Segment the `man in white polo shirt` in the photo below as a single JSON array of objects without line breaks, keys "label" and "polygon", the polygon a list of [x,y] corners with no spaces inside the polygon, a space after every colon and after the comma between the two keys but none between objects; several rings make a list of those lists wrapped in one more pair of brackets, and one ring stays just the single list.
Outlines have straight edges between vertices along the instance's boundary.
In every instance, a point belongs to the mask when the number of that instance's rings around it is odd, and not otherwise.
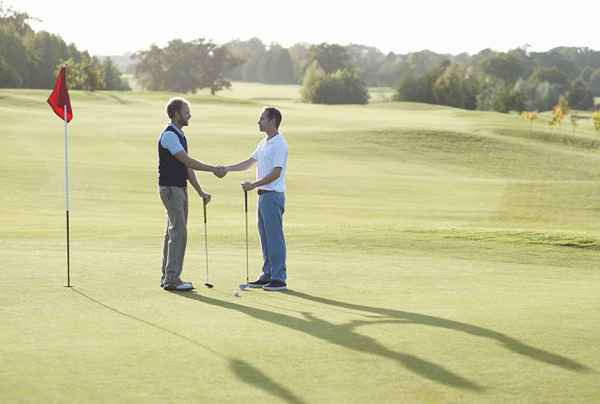
[{"label": "man in white polo shirt", "polygon": [[224,167],[226,171],[243,171],[248,169],[256,163],[256,181],[252,182],[247,181],[242,184],[244,191],[258,190],[258,225],[264,261],[261,274],[256,281],[249,282],[249,286],[253,288],[262,288],[268,291],[278,291],[287,289],[286,258],[286,248],[283,230],[283,217],[285,202],[285,178],[288,153],[288,146],[283,136],[278,130],[282,119],[280,111],[275,108],[265,108],[258,122],[260,131],[265,133],[267,137],[260,142],[250,158],[237,164]]}]

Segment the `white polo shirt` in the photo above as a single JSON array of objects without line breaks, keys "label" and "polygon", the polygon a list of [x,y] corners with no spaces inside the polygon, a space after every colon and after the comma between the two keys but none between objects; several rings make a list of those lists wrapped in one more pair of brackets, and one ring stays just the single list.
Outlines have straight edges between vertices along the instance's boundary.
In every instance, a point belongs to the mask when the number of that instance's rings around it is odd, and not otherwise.
[{"label": "white polo shirt", "polygon": [[259,187],[259,189],[280,192],[285,192],[285,178],[288,155],[288,146],[282,134],[278,133],[268,141],[266,138],[261,141],[254,152],[250,157],[257,162],[256,175],[256,179],[259,180],[270,174],[276,166],[282,168],[282,172],[278,179],[269,184],[264,185]]}]

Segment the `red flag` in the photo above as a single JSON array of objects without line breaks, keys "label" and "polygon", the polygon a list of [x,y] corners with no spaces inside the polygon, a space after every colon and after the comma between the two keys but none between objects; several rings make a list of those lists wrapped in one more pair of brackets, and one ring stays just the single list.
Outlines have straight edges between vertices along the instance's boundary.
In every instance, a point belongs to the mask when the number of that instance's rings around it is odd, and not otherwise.
[{"label": "red flag", "polygon": [[66,80],[66,68],[63,66],[58,74],[54,88],[47,101],[57,116],[64,120],[64,108],[66,103],[67,111],[67,115],[66,119],[68,123],[72,120],[73,116]]}]

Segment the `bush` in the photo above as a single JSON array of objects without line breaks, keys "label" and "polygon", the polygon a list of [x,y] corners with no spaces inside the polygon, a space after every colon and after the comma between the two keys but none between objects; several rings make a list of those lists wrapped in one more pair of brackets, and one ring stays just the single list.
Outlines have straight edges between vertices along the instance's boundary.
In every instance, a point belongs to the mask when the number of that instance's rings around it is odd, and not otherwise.
[{"label": "bush", "polygon": [[409,76],[402,81],[395,93],[393,99],[396,101],[402,101],[428,103],[433,104],[434,100],[432,86],[427,76],[416,78]]},{"label": "bush", "polygon": [[302,97],[305,101],[318,104],[366,104],[369,99],[368,91],[364,83],[357,73],[348,69],[339,70],[335,73],[331,74],[324,74],[319,68],[315,61],[307,70],[303,84],[302,93]]},{"label": "bush", "polygon": [[303,85],[301,89],[301,96],[303,101],[311,103],[315,97],[315,93],[320,80],[326,75],[320,67],[317,61],[313,61],[306,69],[303,81]]}]

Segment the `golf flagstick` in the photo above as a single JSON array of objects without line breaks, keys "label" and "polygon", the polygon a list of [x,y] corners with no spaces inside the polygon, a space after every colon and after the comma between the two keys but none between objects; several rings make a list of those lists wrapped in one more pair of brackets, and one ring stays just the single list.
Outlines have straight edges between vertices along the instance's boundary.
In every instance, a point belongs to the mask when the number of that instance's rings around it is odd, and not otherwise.
[{"label": "golf flagstick", "polygon": [[65,168],[65,201],[67,248],[67,283],[66,287],[71,287],[70,280],[70,236],[69,213],[69,169],[68,146],[68,124],[73,118],[73,114],[67,86],[66,71],[66,65],[63,65],[58,73],[54,87],[50,95],[47,100],[47,102],[55,114],[64,121],[64,146]]},{"label": "golf flagstick", "polygon": [[67,104],[64,104],[64,127],[65,165],[65,200],[66,220],[67,262],[67,283],[66,287],[71,287],[70,280],[70,236],[69,213],[69,187],[68,150],[67,117]]},{"label": "golf flagstick", "polygon": [[209,283],[209,277],[208,256],[208,250],[207,243],[208,245],[207,232],[207,212],[206,208],[207,204],[205,200],[203,198],[203,203],[204,223],[205,245],[205,258],[206,268],[205,279],[205,283],[204,285],[208,288],[213,288],[213,284]]}]

